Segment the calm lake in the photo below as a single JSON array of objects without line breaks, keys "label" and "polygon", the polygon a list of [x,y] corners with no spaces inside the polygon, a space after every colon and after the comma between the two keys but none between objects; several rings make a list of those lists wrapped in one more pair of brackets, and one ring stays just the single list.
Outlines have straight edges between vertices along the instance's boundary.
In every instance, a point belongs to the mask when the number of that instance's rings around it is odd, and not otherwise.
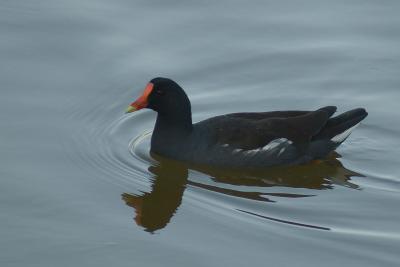
[{"label": "calm lake", "polygon": [[[1,267],[107,266],[400,266],[400,140],[400,1],[319,1],[135,1],[117,0],[21,1],[1,0],[0,5],[0,184],[1,188],[0,263]],[[365,107],[370,114],[338,150],[324,161],[288,168],[274,168],[256,173],[247,173],[190,169],[178,163],[149,155],[150,139],[156,116],[151,109],[124,115],[125,108],[139,96],[148,81],[157,75],[172,78],[184,88],[191,99],[194,122],[230,112],[280,110],[313,110],[325,105],[337,105],[339,113],[357,107]]]}]

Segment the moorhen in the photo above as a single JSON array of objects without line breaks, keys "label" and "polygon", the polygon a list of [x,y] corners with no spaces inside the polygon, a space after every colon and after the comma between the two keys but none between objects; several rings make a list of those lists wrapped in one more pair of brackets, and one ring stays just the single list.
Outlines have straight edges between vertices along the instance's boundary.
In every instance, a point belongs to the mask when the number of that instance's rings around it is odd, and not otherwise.
[{"label": "moorhen", "polygon": [[128,113],[145,108],[154,109],[158,114],[151,140],[151,152],[161,156],[188,163],[218,167],[255,169],[275,165],[286,165],[301,164],[316,159],[322,159],[338,147],[350,134],[353,129],[368,115],[365,109],[359,108],[348,111],[335,117],[331,117],[336,111],[336,106],[328,106],[312,111],[282,111],[260,112],[234,113],[213,117],[193,124],[189,98],[181,87],[171,79],[158,77],[151,80],[147,85],[142,95],[135,102],[131,103],[126,112]]}]

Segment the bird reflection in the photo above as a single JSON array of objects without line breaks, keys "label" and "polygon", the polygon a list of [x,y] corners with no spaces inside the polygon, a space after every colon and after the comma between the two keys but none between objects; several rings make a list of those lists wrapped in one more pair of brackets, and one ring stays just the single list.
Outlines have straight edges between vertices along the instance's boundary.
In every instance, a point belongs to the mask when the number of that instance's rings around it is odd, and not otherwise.
[{"label": "bird reflection", "polygon": [[188,169],[176,162],[166,160],[164,161],[159,161],[159,165],[149,167],[149,171],[155,176],[152,180],[151,192],[138,196],[126,193],[122,194],[122,198],[128,206],[133,207],[136,212],[135,221],[137,225],[142,226],[149,232],[153,232],[166,226],[174,214],[181,203],[183,194],[187,183]]},{"label": "bird reflection", "polygon": [[[281,197],[292,198],[309,197],[313,195],[283,193],[269,193],[261,190],[275,186],[313,189],[317,190],[332,189],[336,184],[358,190],[358,186],[350,181],[353,176],[363,176],[344,167],[338,159],[340,155],[336,153],[332,153],[329,158],[303,165],[269,168],[265,170],[253,170],[245,171],[220,169],[201,166],[188,165],[155,155],[151,155],[158,163],[149,167],[149,171],[153,174],[151,192],[147,192],[141,195],[137,195],[126,193],[122,194],[122,198],[127,205],[135,209],[136,214],[134,219],[137,225],[141,226],[147,231],[152,233],[157,230],[164,228],[169,222],[182,202],[182,197],[187,185],[231,196],[265,202],[275,202],[268,197]],[[189,170],[200,172],[208,176],[211,180],[200,182],[189,179]],[[258,191],[252,191],[255,187]]]}]

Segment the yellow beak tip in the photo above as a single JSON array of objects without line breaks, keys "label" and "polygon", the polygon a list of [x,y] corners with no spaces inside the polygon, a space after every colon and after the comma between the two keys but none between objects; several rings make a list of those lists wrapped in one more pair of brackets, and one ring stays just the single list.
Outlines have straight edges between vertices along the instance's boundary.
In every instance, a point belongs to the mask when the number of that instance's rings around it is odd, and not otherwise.
[{"label": "yellow beak tip", "polygon": [[125,112],[125,113],[129,113],[133,112],[137,110],[137,108],[132,106],[128,106],[128,107]]}]

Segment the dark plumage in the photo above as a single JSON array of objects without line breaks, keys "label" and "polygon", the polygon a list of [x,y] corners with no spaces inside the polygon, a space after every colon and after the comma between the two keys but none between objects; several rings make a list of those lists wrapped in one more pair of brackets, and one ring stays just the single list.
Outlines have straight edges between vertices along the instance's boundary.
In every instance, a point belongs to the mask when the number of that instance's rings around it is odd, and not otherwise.
[{"label": "dark plumage", "polygon": [[166,78],[154,78],[147,86],[143,95],[129,106],[127,113],[143,108],[149,108],[155,110],[158,114],[151,142],[151,152],[174,159],[196,164],[236,168],[260,168],[275,165],[304,163],[311,160],[322,158],[335,149],[348,137],[353,127],[355,126],[367,116],[367,112],[362,108],[352,110],[332,118],[337,108],[333,106],[327,106],[314,111],[278,111],[254,113],[232,113],[211,118],[192,124],[191,109],[190,101],[183,89],[175,82]]}]

